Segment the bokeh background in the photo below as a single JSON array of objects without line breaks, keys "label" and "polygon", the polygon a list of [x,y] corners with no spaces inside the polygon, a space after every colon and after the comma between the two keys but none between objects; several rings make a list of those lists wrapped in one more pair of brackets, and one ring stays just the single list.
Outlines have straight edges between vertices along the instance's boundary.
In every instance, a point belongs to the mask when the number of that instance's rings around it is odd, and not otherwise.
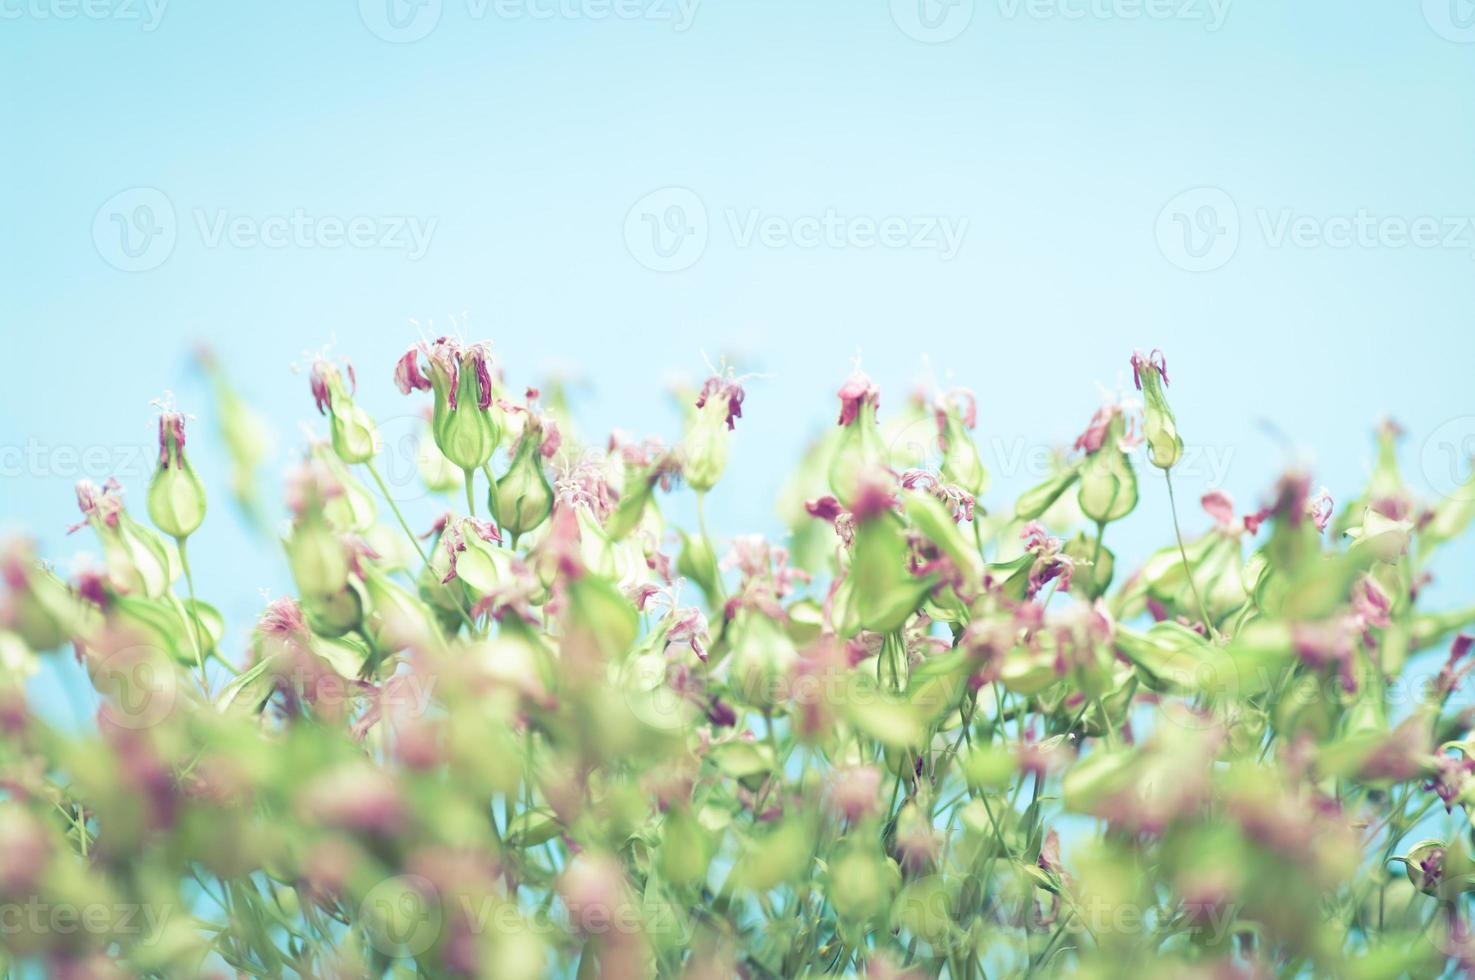
[{"label": "bokeh background", "polygon": [[[809,439],[835,415],[833,393],[858,355],[893,410],[918,383],[974,388],[994,508],[1040,478],[1045,449],[1070,443],[1102,396],[1125,384],[1133,347],[1165,349],[1178,418],[1192,454],[1179,478],[1188,531],[1206,526],[1196,496],[1221,485],[1249,510],[1288,462],[1304,460],[1339,502],[1356,493],[1372,457],[1371,427],[1386,414],[1403,423],[1406,475],[1424,493],[1449,492],[1474,448],[1475,293],[1475,5],[1463,0],[1358,5],[1316,0],[378,0],[227,5],[165,0],[0,0],[1,319],[8,365],[0,389],[0,524],[30,532],[63,570],[93,542],[64,532],[77,519],[72,483],[117,474],[139,510],[153,457],[153,400],[169,388],[197,421],[190,448],[212,494],[212,514],[191,545],[201,594],[223,607],[237,636],[288,580],[279,554],[249,536],[228,505],[206,388],[189,351],[206,341],[278,433],[271,493],[316,418],[300,366],[327,343],[357,366],[362,403],[399,434],[415,404],[393,390],[392,363],[411,341],[459,322],[468,337],[490,337],[514,387],[567,376],[583,433],[680,434],[668,384],[725,355],[752,378],[728,473],[708,504],[715,529],[782,534],[772,498]],[[1143,503],[1110,542],[1129,562],[1168,537],[1162,480],[1145,469]],[[1435,603],[1468,602],[1475,592],[1470,545],[1445,556]],[[63,716],[70,693],[46,674],[35,685]],[[436,502],[409,499],[406,507],[427,524]]]}]

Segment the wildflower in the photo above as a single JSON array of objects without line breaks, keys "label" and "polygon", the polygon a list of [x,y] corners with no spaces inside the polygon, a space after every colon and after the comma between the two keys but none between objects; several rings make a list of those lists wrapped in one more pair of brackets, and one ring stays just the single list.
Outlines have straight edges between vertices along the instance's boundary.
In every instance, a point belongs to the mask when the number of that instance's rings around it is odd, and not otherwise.
[{"label": "wildflower", "polygon": [[157,598],[163,596],[179,573],[177,557],[171,553],[170,546],[154,532],[132,519],[123,505],[122,488],[115,479],[110,479],[100,488],[85,479],[76,485],[77,501],[85,520],[69,529],[73,531],[90,524],[102,543],[110,584],[118,592]]},{"label": "wildflower", "polygon": [[939,432],[939,447],[942,453],[941,480],[955,485],[973,496],[983,493],[988,484],[988,475],[978,455],[977,449],[967,432],[976,427],[977,410],[975,396],[967,389],[957,389],[940,397],[933,408]]},{"label": "wildflower", "polygon": [[1134,353],[1131,359],[1135,385],[1143,393],[1145,401],[1144,437],[1149,449],[1149,460],[1158,468],[1169,469],[1179,460],[1183,450],[1183,444],[1176,427],[1176,421],[1165,395],[1168,379],[1165,358],[1160,351],[1155,350],[1145,357],[1140,351]]},{"label": "wildflower", "polygon": [[1026,550],[1036,556],[1029,568],[1026,598],[1034,598],[1050,581],[1058,579],[1056,589],[1062,591],[1069,591],[1075,561],[1068,555],[1063,553],[1063,544],[1060,539],[1052,537],[1038,522],[1032,521],[1026,524],[1020,533]]},{"label": "wildflower", "polygon": [[73,593],[62,580],[36,560],[32,543],[25,539],[0,540],[0,581],[4,582],[6,589],[0,596],[0,628],[13,631],[33,650],[44,651],[56,649],[82,630],[82,607]]},{"label": "wildflower", "polygon": [[681,450],[682,470],[689,484],[700,493],[711,489],[721,477],[727,463],[729,434],[735,427],[735,420],[741,416],[745,393],[740,381],[729,368],[725,374],[713,373],[705,382],[695,402],[696,413],[683,441]]},{"label": "wildflower", "polygon": [[837,815],[850,822],[855,823],[880,811],[882,802],[879,797],[882,775],[878,767],[867,765],[856,765],[834,770],[828,792],[828,801]]},{"label": "wildflower", "polygon": [[189,537],[203,522],[206,506],[204,487],[185,456],[185,415],[166,408],[159,416],[159,458],[158,467],[149,487],[147,501],[150,518],[158,528],[177,540]]},{"label": "wildflower", "polygon": [[522,431],[513,451],[513,459],[508,469],[491,490],[493,510],[504,527],[515,536],[523,534],[541,525],[551,513],[554,493],[544,470],[543,461],[557,453],[560,437],[556,424],[537,415],[529,408],[515,408],[524,418]]},{"label": "wildflower", "polygon": [[[501,440],[502,429],[493,405],[496,394],[493,378],[489,345],[481,342],[464,346],[456,340],[443,336],[430,344],[421,342],[411,347],[396,364],[395,383],[404,395],[416,390],[432,390],[434,395],[431,426],[434,441],[446,458],[467,473],[489,462]],[[422,356],[428,365],[428,375],[420,369]]]},{"label": "wildflower", "polygon": [[841,407],[838,423],[843,430],[831,461],[828,475],[831,492],[851,510],[866,481],[873,481],[878,471],[884,470],[886,454],[877,426],[876,413],[879,402],[879,391],[857,367],[838,391]]},{"label": "wildflower", "polygon": [[331,443],[334,451],[343,462],[350,464],[370,462],[378,452],[378,434],[372,418],[354,402],[353,395],[356,389],[356,378],[352,365],[344,360],[344,370],[327,358],[320,356],[315,359],[310,371],[310,385],[318,412],[330,416]]}]

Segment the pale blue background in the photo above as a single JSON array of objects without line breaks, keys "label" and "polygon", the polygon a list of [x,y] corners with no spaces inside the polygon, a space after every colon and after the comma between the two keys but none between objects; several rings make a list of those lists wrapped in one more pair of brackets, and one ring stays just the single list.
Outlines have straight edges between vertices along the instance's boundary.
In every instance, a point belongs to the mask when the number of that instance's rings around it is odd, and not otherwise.
[{"label": "pale blue background", "polygon": [[[368,28],[386,23],[376,2],[169,3],[153,31],[136,20],[39,17],[64,0],[4,0],[0,22],[1,311],[8,367],[0,393],[0,444],[7,448],[0,521],[30,530],[59,562],[95,544],[63,535],[76,514],[63,447],[117,453],[139,512],[147,471],[126,448],[153,444],[151,399],[170,387],[197,416],[191,448],[212,492],[212,515],[192,546],[202,593],[223,605],[238,632],[287,578],[278,555],[248,539],[225,504],[223,459],[209,447],[210,407],[186,351],[202,338],[220,350],[246,393],[275,422],[284,459],[313,413],[306,383],[289,366],[330,339],[358,365],[363,403],[386,418],[410,406],[391,386],[393,360],[417,334],[407,323],[469,311],[473,334],[491,337],[514,385],[538,382],[553,363],[580,366],[589,379],[576,404],[586,432],[680,433],[663,384],[725,351],[768,377],[751,383],[727,478],[712,496],[712,521],[725,532],[780,531],[770,500],[807,438],[834,418],[833,393],[858,350],[894,409],[930,357],[935,374],[979,393],[980,435],[1002,506],[1034,476],[1003,465],[1018,447],[1068,443],[1098,404],[1097,384],[1121,384],[1133,346],[1167,349],[1179,422],[1189,442],[1232,454],[1225,484],[1248,510],[1290,455],[1261,425],[1270,419],[1342,501],[1362,484],[1375,420],[1391,412],[1409,429],[1405,463],[1416,486],[1448,478],[1420,463],[1475,433],[1472,232],[1459,248],[1272,246],[1258,215],[1474,216],[1475,43],[1460,4],[1239,0],[1216,32],[1201,20],[1082,16],[995,0],[942,10],[946,43],[923,44],[898,26],[917,15],[903,0],[706,0],[685,32],[666,21],[509,16],[447,0],[423,40],[392,44]],[[933,251],[737,246],[723,213],[757,208],[767,215],[946,215],[970,222],[961,251],[948,262]],[[414,215],[437,222],[424,258],[375,249],[206,247],[194,212],[266,216],[300,210],[323,217]],[[645,269],[626,246],[626,213],[652,190],[690,187],[710,215],[709,244],[694,266],[665,274]],[[158,188],[175,210],[177,241],[162,265],[136,273],[117,270],[105,202],[134,187]],[[1194,187],[1222,188],[1239,217],[1239,247],[1219,269],[1185,272],[1170,200]],[[1129,559],[1168,535],[1161,480],[1147,473],[1143,504],[1114,540]],[[1450,604],[1475,594],[1469,546],[1445,560],[1435,597]],[[1189,530],[1206,523],[1194,504],[1207,478],[1183,476]],[[16,447],[42,446],[42,465],[16,465]],[[1175,2],[1174,11],[1208,13],[1207,0]]]}]

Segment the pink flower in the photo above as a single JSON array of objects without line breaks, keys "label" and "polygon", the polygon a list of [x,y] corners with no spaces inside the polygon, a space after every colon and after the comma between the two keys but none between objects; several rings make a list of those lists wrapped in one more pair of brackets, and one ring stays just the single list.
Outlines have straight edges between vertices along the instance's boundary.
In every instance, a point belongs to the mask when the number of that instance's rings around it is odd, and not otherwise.
[{"label": "pink flower", "polygon": [[879,407],[879,390],[863,372],[856,368],[837,392],[841,402],[841,408],[838,424],[842,426],[848,425],[858,417],[861,407],[867,404],[874,409]]},{"label": "pink flower", "polygon": [[1203,508],[1215,521],[1221,529],[1228,530],[1232,529],[1235,522],[1235,515],[1233,501],[1227,492],[1220,490],[1213,490],[1204,494],[1201,499],[1201,504]]},{"label": "pink flower", "polygon": [[1145,371],[1157,371],[1165,387],[1169,384],[1165,356],[1160,349],[1153,349],[1150,354],[1145,356],[1139,351],[1134,352],[1130,361],[1134,374],[1134,380],[1137,390],[1143,390],[1142,378]]},{"label": "pink flower", "polygon": [[726,402],[726,423],[729,430],[735,429],[735,419],[742,417],[742,404],[746,393],[738,380],[730,375],[726,377],[714,373],[706,381],[695,403],[696,409],[702,409],[710,399],[715,398]]}]

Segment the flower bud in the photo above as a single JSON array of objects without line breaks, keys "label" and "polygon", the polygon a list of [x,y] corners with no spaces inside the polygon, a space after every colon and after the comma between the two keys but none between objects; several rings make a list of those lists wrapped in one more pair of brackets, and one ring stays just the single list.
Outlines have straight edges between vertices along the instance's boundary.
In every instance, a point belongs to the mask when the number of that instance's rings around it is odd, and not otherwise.
[{"label": "flower bud", "polygon": [[185,538],[197,530],[204,518],[206,508],[205,489],[185,456],[185,415],[166,410],[159,416],[159,465],[149,487],[147,502],[150,519],[159,529],[176,539]]},{"label": "flower bud", "polygon": [[[119,592],[157,598],[163,596],[180,572],[178,557],[172,546],[156,533],[134,521],[123,507],[120,484],[111,479],[100,489],[88,480],[79,481],[76,488],[79,507],[86,518],[83,523],[91,525],[102,543],[110,585]],[[74,531],[83,525],[79,524],[70,529]]]},{"label": "flower bud", "polygon": [[435,443],[430,422],[431,411],[427,408],[424,422],[417,440],[416,464],[421,479],[428,489],[441,493],[457,493],[461,491],[464,474],[447,459]]},{"label": "flower bud", "polygon": [[376,527],[378,513],[375,498],[364,485],[355,477],[336,452],[326,443],[316,442],[310,448],[311,459],[318,467],[315,477],[322,492],[322,511],[328,523],[338,532],[364,534]]},{"label": "flower bud", "polygon": [[886,464],[886,452],[878,431],[876,416],[879,400],[879,391],[865,374],[857,368],[837,392],[842,404],[838,423],[844,430],[831,462],[829,472],[830,488],[837,498],[850,510],[865,484]]},{"label": "flower bud", "polygon": [[707,379],[695,404],[696,412],[681,448],[683,471],[689,484],[700,493],[710,490],[721,477],[727,463],[729,434],[735,427],[735,419],[741,417],[744,390],[730,370],[726,376],[714,374]]},{"label": "flower bud", "polygon": [[0,542],[0,576],[7,590],[0,598],[0,625],[20,636],[30,648],[39,651],[51,650],[61,646],[81,630],[83,607],[67,584],[37,561],[28,540]]},{"label": "flower bud", "polygon": [[318,410],[331,418],[330,430],[333,449],[343,462],[351,464],[369,462],[378,452],[378,435],[372,418],[353,401],[352,394],[357,385],[352,366],[346,363],[348,382],[345,386],[344,376],[337,366],[328,360],[320,358],[313,365],[311,372],[311,387]]},{"label": "flower bud", "polygon": [[720,605],[722,598],[718,561],[706,537],[700,534],[689,534],[678,528],[677,532],[681,539],[682,546],[677,559],[677,571],[683,576],[697,584],[712,608]]},{"label": "flower bud", "polygon": [[972,393],[963,388],[942,396],[935,408],[935,416],[939,431],[939,447],[942,453],[941,475],[944,482],[955,484],[977,497],[987,489],[989,476],[967,431],[976,427],[976,399]]},{"label": "flower bud", "polygon": [[739,609],[731,625],[733,638],[730,665],[732,682],[736,691],[745,703],[754,707],[771,710],[782,702],[789,688],[792,673],[798,662],[798,652],[779,620],[758,609],[745,606]]},{"label": "flower bud", "polygon": [[1165,470],[1170,469],[1179,459],[1183,450],[1183,442],[1177,431],[1175,418],[1165,396],[1165,389],[1168,384],[1165,358],[1160,351],[1155,350],[1146,357],[1139,352],[1133,354],[1131,359],[1136,387],[1143,392],[1145,403],[1144,437],[1149,449],[1149,458],[1153,465]]},{"label": "flower bud", "polygon": [[230,477],[231,492],[238,505],[257,529],[266,526],[257,479],[257,471],[272,454],[274,441],[272,430],[259,413],[236,392],[212,352],[204,347],[197,352],[198,361],[209,379],[214,394],[219,430],[231,464]]},{"label": "flower bud", "polygon": [[544,470],[543,459],[555,453],[558,447],[558,429],[550,428],[545,435],[544,421],[529,411],[525,417],[525,424],[509,468],[491,490],[493,510],[505,530],[519,536],[541,525],[552,511],[553,491]]},{"label": "flower bud", "polygon": [[421,600],[370,564],[364,571],[363,579],[371,610],[367,620],[375,647],[382,653],[422,646],[438,634],[434,615]]},{"label": "flower bud", "polygon": [[[428,345],[421,343],[409,349],[396,365],[395,380],[402,393],[408,394],[412,390],[432,390],[434,397],[431,426],[434,439],[445,458],[464,471],[474,470],[489,462],[501,439],[501,427],[496,414],[492,411],[495,393],[487,344],[477,343],[465,347],[445,336]],[[429,365],[428,376],[421,371],[419,358],[423,354]]]}]

